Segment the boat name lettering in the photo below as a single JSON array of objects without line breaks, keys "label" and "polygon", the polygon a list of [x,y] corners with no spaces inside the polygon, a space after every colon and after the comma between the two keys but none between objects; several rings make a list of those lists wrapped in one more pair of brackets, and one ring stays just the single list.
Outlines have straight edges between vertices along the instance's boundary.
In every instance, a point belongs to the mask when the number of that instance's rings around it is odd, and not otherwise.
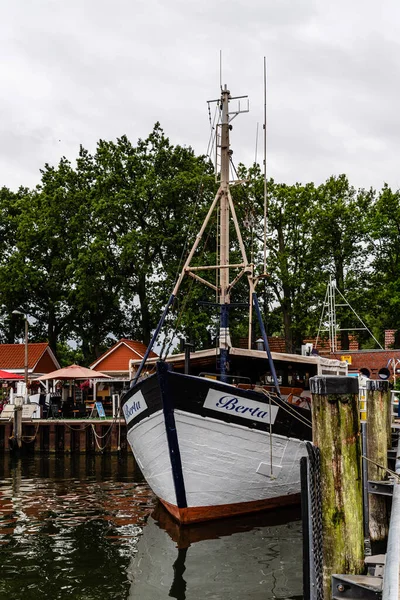
[{"label": "boat name lettering", "polygon": [[242,414],[249,412],[253,416],[257,415],[261,418],[265,418],[268,414],[268,411],[263,411],[259,409],[259,407],[252,408],[239,404],[239,399],[235,397],[227,396],[221,397],[216,406],[219,407],[223,407],[227,410],[231,410]]},{"label": "boat name lettering", "polygon": [[139,391],[123,405],[123,411],[125,419],[127,424],[133,419],[141,413],[148,408],[142,393]]},{"label": "boat name lettering", "polygon": [[260,405],[260,403],[240,396],[225,395],[221,396],[221,392],[216,390],[210,389],[204,403],[204,407],[213,410],[224,412],[234,413],[238,416],[247,419],[260,421],[274,424],[278,410],[277,406]]}]

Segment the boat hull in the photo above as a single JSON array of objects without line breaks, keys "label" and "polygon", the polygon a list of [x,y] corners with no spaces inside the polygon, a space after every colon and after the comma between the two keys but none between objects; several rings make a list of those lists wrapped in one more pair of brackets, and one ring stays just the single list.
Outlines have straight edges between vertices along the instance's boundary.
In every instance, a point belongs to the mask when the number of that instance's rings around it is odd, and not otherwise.
[{"label": "boat hull", "polygon": [[160,500],[169,513],[182,525],[202,522],[255,513],[287,506],[298,505],[300,502],[300,493],[288,495],[284,497],[270,498],[258,501],[233,503],[221,505],[180,508],[163,500]]},{"label": "boat hull", "polygon": [[[123,410],[128,422],[128,439],[138,464],[151,488],[170,513],[181,523],[190,523],[249,513],[299,502],[300,482],[299,460],[306,454],[305,443],[300,437],[306,433],[304,425],[285,411],[284,405],[269,405],[267,399],[260,394],[241,390],[216,382],[169,372],[160,368],[158,373],[131,389],[123,401]],[[298,429],[298,437],[286,435]],[[302,411],[296,410],[302,419]]]}]

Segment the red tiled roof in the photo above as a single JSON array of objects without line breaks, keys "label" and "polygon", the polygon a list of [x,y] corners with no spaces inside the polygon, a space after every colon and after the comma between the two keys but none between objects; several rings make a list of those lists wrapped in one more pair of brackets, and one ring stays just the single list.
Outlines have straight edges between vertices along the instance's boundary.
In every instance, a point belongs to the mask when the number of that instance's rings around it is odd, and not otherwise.
[{"label": "red tiled roof", "polygon": [[[143,357],[147,349],[147,346],[141,342],[127,339],[125,339],[124,338],[119,341],[124,343],[127,345],[135,352],[140,356],[138,357]],[[150,356],[151,357],[155,357],[158,355],[151,351]]]},{"label": "red tiled roof", "polygon": [[[143,358],[147,348],[142,342],[122,338],[93,362],[90,366],[90,368],[97,368],[98,370],[111,371],[127,371],[129,368],[129,359],[139,359]],[[157,354],[150,352],[150,357],[157,357]]]},{"label": "red tiled roof", "polygon": [[[5,370],[10,369],[23,369],[25,361],[25,344],[0,344],[0,368]],[[28,369],[34,369],[40,359],[46,351],[49,346],[48,343],[28,343]]]}]

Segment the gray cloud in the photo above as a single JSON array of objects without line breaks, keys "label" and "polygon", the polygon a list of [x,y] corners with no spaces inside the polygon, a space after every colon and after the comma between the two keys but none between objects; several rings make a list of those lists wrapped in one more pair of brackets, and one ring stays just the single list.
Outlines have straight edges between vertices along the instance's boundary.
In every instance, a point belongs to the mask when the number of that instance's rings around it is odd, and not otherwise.
[{"label": "gray cloud", "polygon": [[251,112],[235,120],[233,137],[235,163],[254,161],[256,127],[263,119],[263,55],[268,57],[268,174],[281,181],[323,181],[332,174],[347,173],[355,186],[381,186],[384,181],[396,188],[400,183],[397,173],[397,143],[399,133],[397,102],[400,58],[397,30],[400,8],[394,0],[386,0],[379,6],[373,0],[327,3],[322,0],[237,0],[233,1],[155,0],[70,0],[67,4],[57,0],[16,0],[3,6],[0,32],[2,59],[0,67],[1,88],[0,103],[0,186],[36,185],[40,178],[39,170],[45,162],[56,163],[63,154],[74,161],[81,143],[92,151],[99,138],[113,139],[125,133],[134,141],[148,134],[158,119],[173,143],[192,145],[198,153],[206,151],[209,130],[206,101],[219,93],[219,49],[223,50],[223,78],[234,95],[249,94]]}]

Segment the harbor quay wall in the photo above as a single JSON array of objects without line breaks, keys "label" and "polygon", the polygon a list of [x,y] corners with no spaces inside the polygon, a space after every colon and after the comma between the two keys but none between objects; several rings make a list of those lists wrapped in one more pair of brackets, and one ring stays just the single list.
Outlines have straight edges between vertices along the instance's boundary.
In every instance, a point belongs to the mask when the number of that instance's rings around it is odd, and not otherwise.
[{"label": "harbor quay wall", "polygon": [[[22,438],[21,451],[28,453],[42,452],[68,454],[126,453],[128,449],[126,424],[124,419],[76,419],[72,420],[54,419],[35,419],[27,421],[22,420]],[[0,453],[7,453],[15,449],[13,420],[0,421]]]}]

